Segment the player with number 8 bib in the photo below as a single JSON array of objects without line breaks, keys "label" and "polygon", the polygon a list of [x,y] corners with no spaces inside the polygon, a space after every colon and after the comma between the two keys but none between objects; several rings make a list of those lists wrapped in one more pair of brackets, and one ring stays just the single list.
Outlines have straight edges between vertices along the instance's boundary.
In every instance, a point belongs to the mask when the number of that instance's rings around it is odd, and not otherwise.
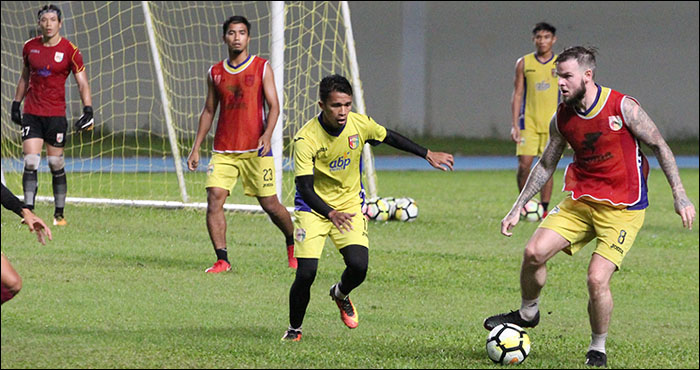
[{"label": "player with number 8 bib", "polygon": [[[23,143],[24,163],[23,185],[25,205],[30,209],[34,208],[38,182],[37,172],[40,162],[42,146],[46,144],[48,163],[51,171],[55,206],[54,225],[65,226],[64,209],[67,190],[64,155],[68,125],[66,117],[65,82],[68,76],[72,71],[78,86],[83,106],[83,114],[75,123],[76,131],[91,130],[94,122],[90,87],[82,56],[78,48],[68,40],[60,35],[62,20],[60,9],[54,5],[46,5],[38,13],[38,24],[41,35],[28,40],[23,46],[23,60],[24,64],[11,108],[11,120],[20,126]],[[23,115],[19,106],[25,100]]]},{"label": "player with number 8 bib", "polygon": [[565,49],[556,60],[558,83],[563,99],[550,123],[550,138],[541,159],[533,169],[518,199],[501,223],[501,234],[511,236],[510,230],[518,223],[520,208],[538,192],[553,173],[562,154],[568,143],[574,151],[574,161],[565,169],[564,190],[572,193],[553,209],[528,241],[523,257],[520,274],[521,305],[519,310],[487,317],[483,325],[488,331],[504,323],[511,323],[523,327],[535,327],[540,321],[539,298],[547,276],[546,262],[560,251],[573,254],[596,238],[596,247],[589,263],[587,281],[589,297],[588,306],[591,340],[586,356],[585,365],[599,367],[607,366],[606,340],[613,307],[610,281],[633,244],[644,221],[645,210],[648,206],[647,187],[648,162],[640,147],[641,141],[653,150],[673,192],[675,210],[681,217],[684,227],[691,229],[696,215],[695,208],[686,194],[672,153],[656,126],[634,98],[594,83],[594,77],[596,68],[595,49],[578,46]]}]

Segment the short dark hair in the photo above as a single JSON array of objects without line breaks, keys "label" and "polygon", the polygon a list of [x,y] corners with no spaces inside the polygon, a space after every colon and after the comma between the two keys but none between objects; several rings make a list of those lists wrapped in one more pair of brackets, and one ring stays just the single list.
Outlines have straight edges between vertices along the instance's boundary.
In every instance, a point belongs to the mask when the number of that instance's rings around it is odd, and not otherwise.
[{"label": "short dark hair", "polygon": [[590,69],[593,73],[593,78],[595,78],[595,70],[596,68],[595,55],[598,54],[598,49],[592,46],[587,47],[583,46],[571,46],[563,50],[559,55],[554,63],[557,64],[564,62],[571,59],[576,59],[579,66]]},{"label": "short dark hair", "polygon": [[320,83],[319,92],[320,100],[325,103],[332,91],[344,93],[350,96],[353,96],[352,87],[349,81],[344,77],[338,74],[334,74],[323,78]]},{"label": "short dark hair", "polygon": [[58,21],[60,22],[62,18],[61,10],[55,5],[53,4],[49,4],[42,7],[37,14],[38,19],[40,20],[42,15],[47,12],[55,12],[57,13]]},{"label": "short dark hair", "polygon": [[250,25],[249,21],[243,16],[236,15],[229,17],[223,24],[223,35],[226,35],[227,32],[229,27],[231,23],[238,24],[244,24],[246,27],[248,33],[250,36]]},{"label": "short dark hair", "polygon": [[579,65],[586,68],[591,69],[595,76],[596,65],[596,61],[595,54],[597,54],[597,50],[595,47],[573,46],[574,47],[569,47],[559,54],[557,58],[555,63],[559,63],[564,62],[571,59],[576,59]]},{"label": "short dark hair", "polygon": [[541,22],[536,24],[532,31],[533,36],[534,34],[535,36],[537,32],[542,31],[546,31],[550,32],[554,35],[556,35],[556,28],[550,24],[545,22]]}]

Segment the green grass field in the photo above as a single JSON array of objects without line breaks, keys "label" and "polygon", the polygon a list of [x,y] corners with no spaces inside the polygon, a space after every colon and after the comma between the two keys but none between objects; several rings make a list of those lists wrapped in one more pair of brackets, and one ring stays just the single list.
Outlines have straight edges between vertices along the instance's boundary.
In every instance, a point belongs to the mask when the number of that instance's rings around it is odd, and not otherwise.
[{"label": "green grass field", "polygon": [[[98,131],[89,131],[80,133],[74,133],[70,136],[65,149],[65,157],[91,157],[104,156],[108,157],[153,156],[170,155],[170,144],[166,136],[138,136]],[[515,146],[509,138],[487,138],[445,137],[411,137],[412,140],[435,151],[443,151],[458,155],[472,156],[477,155],[499,155],[508,156],[515,155]],[[697,136],[681,139],[668,139],[667,143],[675,155],[698,155],[700,151]],[[17,138],[2,137],[2,157],[21,157],[21,144]],[[373,146],[373,154],[378,155],[413,155],[395,149],[387,145]],[[190,139],[181,139],[179,143],[181,155],[186,156],[193,145]],[[203,153],[209,151],[212,146],[212,138],[208,136],[202,145]],[[653,152],[643,145],[644,152],[649,156],[653,156]],[[288,140],[283,147],[288,148]]]},{"label": "green grass field", "polygon": [[[341,323],[336,305],[328,298],[328,288],[338,280],[343,268],[342,258],[329,242],[325,247],[303,328],[303,340],[297,344],[279,341],[288,324],[288,292],[295,273],[287,267],[282,235],[264,215],[228,213],[229,256],[233,263],[233,271],[213,276],[202,272],[215,261],[206,230],[204,211],[68,205],[68,228],[54,228],[54,241],[42,247],[11,212],[2,209],[2,250],[23,278],[23,292],[2,307],[2,368],[496,368],[485,355],[486,330],[481,327],[484,317],[519,307],[518,275],[523,246],[536,227],[535,223],[519,223],[512,238],[500,236],[500,221],[516,198],[515,171],[432,173],[428,172],[379,172],[380,196],[411,196],[419,202],[420,215],[416,223],[370,223],[370,267],[366,281],[351,294],[360,316],[360,327],[350,331]],[[608,366],[615,368],[699,368],[699,228],[697,220],[692,231],[684,230],[673,208],[671,192],[661,171],[653,169],[650,178],[650,203],[644,227],[612,283],[615,306],[608,339]],[[582,368],[590,334],[587,313],[586,271],[593,244],[575,256],[557,255],[548,264],[548,281],[541,298],[542,319],[538,327],[528,330],[534,345],[522,368]],[[694,205],[699,206],[698,170],[682,170],[683,182]],[[36,213],[50,221],[53,204],[41,203]],[[562,171],[555,174],[555,189],[561,189]],[[16,179],[8,179],[11,189],[20,194]],[[563,194],[555,191],[553,202],[561,201]],[[49,192],[50,183],[40,185]]]}]

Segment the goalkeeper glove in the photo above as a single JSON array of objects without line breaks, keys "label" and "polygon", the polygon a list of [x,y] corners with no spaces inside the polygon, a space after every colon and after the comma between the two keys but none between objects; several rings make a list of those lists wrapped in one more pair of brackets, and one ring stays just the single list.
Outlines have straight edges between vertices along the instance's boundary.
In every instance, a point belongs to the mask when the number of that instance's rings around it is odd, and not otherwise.
[{"label": "goalkeeper glove", "polygon": [[22,123],[22,118],[20,109],[20,105],[21,103],[17,101],[13,101],[12,103],[11,114],[11,120],[15,123],[19,125],[23,124]]},{"label": "goalkeeper glove", "polygon": [[93,111],[92,106],[85,106],[83,109],[83,115],[76,121],[75,126],[76,130],[81,131],[85,130],[87,131],[92,130],[94,124]]}]

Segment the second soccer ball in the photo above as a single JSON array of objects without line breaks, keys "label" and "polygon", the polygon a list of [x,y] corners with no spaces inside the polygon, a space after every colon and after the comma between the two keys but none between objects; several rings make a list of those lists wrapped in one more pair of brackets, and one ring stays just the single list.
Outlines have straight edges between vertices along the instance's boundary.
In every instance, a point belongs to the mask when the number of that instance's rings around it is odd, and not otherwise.
[{"label": "second soccer ball", "polygon": [[525,206],[521,210],[521,219],[531,222],[536,222],[541,220],[544,213],[544,209],[541,203],[535,199],[531,199],[531,200],[527,202]]},{"label": "second soccer ball", "polygon": [[418,216],[418,207],[416,202],[411,198],[405,197],[407,198],[400,198],[396,199],[396,210],[394,216],[395,219],[402,221],[409,222],[413,222]]},{"label": "second soccer ball", "polygon": [[383,199],[379,198],[372,198],[367,201],[363,207],[363,212],[368,219],[376,221],[385,221],[389,220],[390,211],[390,207]]}]

